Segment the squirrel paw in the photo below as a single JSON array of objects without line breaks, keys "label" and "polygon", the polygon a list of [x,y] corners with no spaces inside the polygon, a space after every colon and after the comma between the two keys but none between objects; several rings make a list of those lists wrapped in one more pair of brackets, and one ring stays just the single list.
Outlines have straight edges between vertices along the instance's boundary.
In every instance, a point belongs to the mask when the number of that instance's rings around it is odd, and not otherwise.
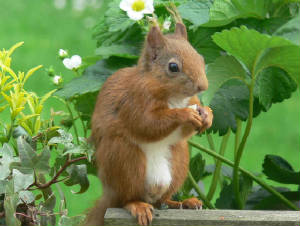
[{"label": "squirrel paw", "polygon": [[201,107],[203,106],[197,106],[197,110],[199,113],[199,114],[202,118],[202,126],[199,130],[200,133],[204,132],[207,129],[211,127],[213,118],[213,114],[211,108],[210,108],[207,106]]},{"label": "squirrel paw", "polygon": [[193,197],[195,198],[190,198],[183,201],[182,203],[182,207],[185,209],[193,209],[200,210],[202,209],[202,205],[203,205],[202,201],[197,199],[198,198]]},{"label": "squirrel paw", "polygon": [[126,204],[124,208],[130,212],[132,216],[136,217],[138,221],[138,224],[142,226],[146,226],[150,224],[151,224],[153,218],[152,214],[154,209],[152,205],[144,202],[131,202],[127,204]]}]

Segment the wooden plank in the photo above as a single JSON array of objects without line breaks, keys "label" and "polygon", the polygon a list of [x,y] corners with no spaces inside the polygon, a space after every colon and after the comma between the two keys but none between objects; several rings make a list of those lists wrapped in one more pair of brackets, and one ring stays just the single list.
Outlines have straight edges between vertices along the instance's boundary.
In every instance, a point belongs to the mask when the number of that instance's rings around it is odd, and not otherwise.
[{"label": "wooden plank", "polygon": [[[154,218],[151,226],[300,226],[300,211],[265,211],[243,210],[187,210],[184,209],[180,210],[154,210]],[[137,220],[130,215],[127,211],[123,209],[112,208],[107,210],[105,217],[105,226],[137,226]]]}]

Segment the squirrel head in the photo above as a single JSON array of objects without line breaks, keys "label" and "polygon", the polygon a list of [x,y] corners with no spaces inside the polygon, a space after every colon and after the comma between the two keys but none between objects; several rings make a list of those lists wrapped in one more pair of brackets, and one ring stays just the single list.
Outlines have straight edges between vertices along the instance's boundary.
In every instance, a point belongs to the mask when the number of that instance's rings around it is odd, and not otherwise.
[{"label": "squirrel head", "polygon": [[164,88],[168,90],[169,96],[174,96],[189,97],[207,89],[208,87],[208,83],[205,71],[205,63],[203,57],[197,53],[197,52],[190,44],[187,39],[187,32],[185,26],[181,22],[176,24],[175,32],[171,34],[163,35],[158,26],[153,26],[147,36],[146,39],[144,48],[138,63],[138,67],[146,74],[155,77]]}]

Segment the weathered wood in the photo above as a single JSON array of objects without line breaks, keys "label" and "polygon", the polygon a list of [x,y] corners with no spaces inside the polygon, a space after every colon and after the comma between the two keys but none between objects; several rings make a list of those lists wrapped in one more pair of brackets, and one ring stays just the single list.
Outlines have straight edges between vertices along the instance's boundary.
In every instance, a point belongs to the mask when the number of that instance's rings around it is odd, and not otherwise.
[{"label": "weathered wood", "polygon": [[[300,226],[300,211],[270,211],[238,210],[155,210],[152,226],[255,226]],[[137,226],[137,220],[131,216],[128,212],[123,209],[112,208],[107,210],[105,217],[105,226]]]}]

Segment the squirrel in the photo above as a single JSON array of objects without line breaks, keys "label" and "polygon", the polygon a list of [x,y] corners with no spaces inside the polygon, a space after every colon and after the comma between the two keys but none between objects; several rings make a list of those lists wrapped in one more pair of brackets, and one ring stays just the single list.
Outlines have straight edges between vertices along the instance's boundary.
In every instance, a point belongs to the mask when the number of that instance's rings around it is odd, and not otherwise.
[{"label": "squirrel", "polygon": [[[107,208],[124,208],[137,218],[139,225],[149,225],[153,218],[153,208],[165,203],[170,208],[190,208],[194,209],[201,208],[202,202],[196,198],[187,199],[182,202],[172,201],[171,197],[182,185],[187,175],[189,164],[189,155],[187,139],[198,131],[202,132],[212,125],[213,114],[209,107],[202,107],[196,93],[204,91],[209,87],[205,72],[205,63],[203,57],[188,43],[186,27],[182,22],[176,22],[175,33],[163,35],[160,29],[157,25],[152,26],[146,38],[143,50],[136,66],[120,69],[108,78],[100,90],[92,117],[92,133],[91,137],[96,147],[96,160],[103,189],[103,194],[101,198],[87,215],[86,225],[104,225],[104,215]],[[189,105],[197,105],[197,109],[191,109]]]}]

